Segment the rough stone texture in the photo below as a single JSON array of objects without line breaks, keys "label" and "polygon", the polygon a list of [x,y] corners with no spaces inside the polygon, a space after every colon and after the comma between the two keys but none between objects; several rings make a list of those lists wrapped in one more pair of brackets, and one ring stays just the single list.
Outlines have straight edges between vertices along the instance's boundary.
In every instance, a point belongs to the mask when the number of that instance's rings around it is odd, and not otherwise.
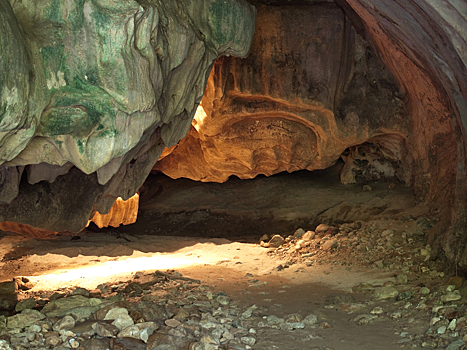
[{"label": "rough stone texture", "polygon": [[[388,147],[385,143],[386,138],[402,151],[394,155],[394,163],[405,159],[403,145],[408,135],[408,120],[402,94],[391,73],[385,70],[368,42],[357,33],[342,9],[334,3],[312,5],[272,7],[258,6],[258,22],[250,54],[246,59],[227,58],[219,60],[214,67],[202,103],[187,137],[181,141],[175,150],[156,164],[155,168],[174,178],[185,177],[197,180],[223,182],[233,175],[243,178],[252,178],[259,174],[271,175],[283,171],[324,169],[335,163],[348,147],[370,141],[378,149]],[[410,183],[411,176],[410,169],[397,167],[397,176]]]},{"label": "rough stone texture", "polygon": [[354,183],[356,174],[374,178],[396,177],[413,188],[418,200],[427,203],[441,220],[430,233],[429,242],[443,248],[449,259],[467,268],[467,180],[466,161],[467,85],[467,6],[463,0],[406,0],[400,1],[338,0],[334,3],[284,6],[289,2],[274,0],[269,8],[270,1],[253,1],[258,7],[258,24],[250,56],[244,61],[226,57],[215,64],[202,103],[203,110],[195,119],[187,137],[175,148],[164,152],[164,157],[154,168],[173,177],[186,177],[203,181],[225,181],[231,174],[244,178],[302,169],[318,169],[332,165],[340,156],[346,162],[340,177],[343,183]]},{"label": "rough stone texture", "polygon": [[99,228],[107,227],[109,226],[118,227],[122,224],[124,225],[128,225],[136,222],[139,205],[139,196],[140,195],[136,194],[124,202],[121,198],[117,198],[110,211],[106,214],[101,214],[98,212],[96,212],[90,221],[94,222]]},{"label": "rough stone texture", "polygon": [[[174,145],[186,134],[205,87],[207,75],[215,59],[224,54],[244,56],[248,51],[254,29],[255,9],[243,0],[149,1],[141,5],[136,1],[115,2],[106,0],[69,2],[44,1],[38,6],[35,1],[14,1],[0,0],[0,49],[2,53],[0,60],[0,185],[0,221],[15,221],[50,230],[80,231],[95,211],[107,213],[117,197],[128,199],[139,189],[164,147]],[[20,180],[25,166],[28,182]]]}]

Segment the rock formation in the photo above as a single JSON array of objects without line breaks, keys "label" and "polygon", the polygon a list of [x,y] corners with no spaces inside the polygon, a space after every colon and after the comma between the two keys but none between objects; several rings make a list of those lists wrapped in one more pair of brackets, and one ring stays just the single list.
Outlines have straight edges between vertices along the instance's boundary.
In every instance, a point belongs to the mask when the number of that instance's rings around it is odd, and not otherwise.
[{"label": "rock formation", "polygon": [[[172,153],[159,161],[154,168],[174,178],[187,177],[195,180],[225,182],[231,174],[243,178],[252,178],[259,174],[270,175],[284,171],[324,169],[334,164],[347,148],[367,142],[378,148],[393,149],[394,172],[406,183],[411,183],[411,168],[397,165],[406,159],[405,143],[410,133],[408,111],[404,103],[405,95],[398,87],[392,74],[386,70],[369,44],[354,28],[342,9],[334,3],[321,4],[290,6],[258,6],[258,22],[251,50],[247,59],[225,58],[218,60],[214,67],[202,102],[189,133]],[[355,182],[355,175],[348,171],[343,177],[345,183]]]},{"label": "rock formation", "polygon": [[319,169],[327,167],[341,157],[346,161],[340,180],[346,183],[353,182],[363,163],[366,171],[377,178],[394,176],[413,188],[418,200],[430,206],[433,214],[442,218],[432,231],[429,242],[438,244],[451,260],[467,267],[467,207],[466,135],[467,115],[467,5],[461,0],[411,0],[383,2],[370,0],[292,1],[271,0],[267,1],[252,1],[258,8],[257,28],[250,55],[246,60],[223,58],[214,67],[199,111],[186,138],[175,147],[165,152],[154,168],[175,178],[186,177],[202,181],[225,181],[231,174],[244,178],[302,169]]},{"label": "rock formation", "polygon": [[186,133],[204,90],[207,76],[214,61],[223,54],[243,56],[247,54],[254,30],[255,8],[242,0],[152,1],[141,3],[134,1],[117,2],[105,0],[62,2],[48,0],[40,2],[26,0],[21,2],[0,0],[0,94],[0,221],[15,221],[54,231],[64,230],[77,231],[82,230],[94,212],[107,213],[118,196],[126,200],[139,189],[164,148],[176,144]]}]

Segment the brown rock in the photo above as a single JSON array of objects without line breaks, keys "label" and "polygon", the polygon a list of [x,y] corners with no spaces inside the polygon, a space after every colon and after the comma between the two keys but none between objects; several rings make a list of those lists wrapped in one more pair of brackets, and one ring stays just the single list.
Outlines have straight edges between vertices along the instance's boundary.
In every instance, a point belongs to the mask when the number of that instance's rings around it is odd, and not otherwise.
[{"label": "brown rock", "polygon": [[94,216],[92,218],[89,222],[93,222],[100,228],[111,226],[114,227],[118,227],[122,224],[124,225],[128,225],[136,222],[139,205],[139,195],[138,193],[125,201],[119,197],[112,206],[110,210],[107,214],[100,214],[99,212],[95,212]]},{"label": "brown rock", "polygon": [[281,245],[285,243],[285,239],[282,236],[278,235],[274,235],[268,243],[268,246],[271,248],[277,248],[281,246]]},{"label": "brown rock", "polygon": [[326,224],[321,224],[316,227],[315,232],[318,237],[320,237],[324,236],[327,231],[329,230],[330,226]]},{"label": "brown rock", "polygon": [[326,241],[325,242],[321,248],[323,251],[327,251],[332,249],[337,248],[338,244],[338,241],[334,239],[330,239]]},{"label": "brown rock", "polygon": [[462,287],[464,281],[462,277],[460,276],[454,276],[450,278],[447,283],[449,285],[454,285],[456,289],[458,289]]}]

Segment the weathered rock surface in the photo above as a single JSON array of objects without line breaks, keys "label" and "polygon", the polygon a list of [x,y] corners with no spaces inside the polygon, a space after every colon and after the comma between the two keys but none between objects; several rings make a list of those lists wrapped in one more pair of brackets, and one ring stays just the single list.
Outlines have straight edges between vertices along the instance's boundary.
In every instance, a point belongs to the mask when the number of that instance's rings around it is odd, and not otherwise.
[{"label": "weathered rock surface", "polygon": [[[164,147],[176,144],[186,133],[204,90],[208,72],[214,60],[224,54],[243,56],[248,52],[254,28],[255,9],[243,0],[204,0],[196,1],[146,2],[143,8],[136,0],[119,3],[108,1],[71,3],[47,1],[38,6],[32,1],[17,2],[0,1],[1,19],[0,49],[3,53],[0,59],[0,94],[0,221],[15,221],[54,231],[65,230],[80,231],[95,211],[106,214],[117,197],[128,199],[139,189]],[[25,169],[28,181],[20,182]]]},{"label": "weathered rock surface", "polygon": [[[250,54],[247,59],[224,58],[218,61],[214,67],[204,96],[187,137],[183,139],[175,150],[156,164],[155,168],[174,178],[185,177],[197,180],[223,182],[233,175],[243,178],[252,178],[259,174],[271,175],[283,171],[324,169],[335,163],[346,149],[354,145],[369,142],[386,149],[388,140],[401,151],[393,156],[395,163],[404,157],[404,142],[409,132],[407,110],[403,101],[405,97],[390,72],[386,71],[368,42],[356,32],[342,9],[333,3],[302,6],[258,6],[258,22]],[[410,184],[411,173],[403,173],[404,169],[394,169],[391,163],[392,177],[398,176]],[[351,179],[347,182],[355,182],[355,175],[349,170]]]},{"label": "weathered rock surface", "polygon": [[354,183],[357,176],[374,179],[395,177],[413,188],[419,200],[424,201],[444,218],[430,233],[429,243],[441,244],[449,258],[467,267],[467,255],[464,251],[467,241],[467,174],[466,169],[467,79],[466,6],[464,2],[453,0],[431,0],[388,2],[353,0],[336,0],[338,7],[332,3],[297,6],[280,1],[253,1],[258,7],[258,22],[250,56],[244,62],[233,58],[225,58],[217,62],[212,73],[199,111],[187,136],[175,149],[166,151],[154,168],[175,178],[186,177],[198,180],[224,182],[231,174],[246,179],[261,174],[269,175],[282,171],[321,169],[332,164],[340,157],[346,162],[340,177],[343,183]]}]

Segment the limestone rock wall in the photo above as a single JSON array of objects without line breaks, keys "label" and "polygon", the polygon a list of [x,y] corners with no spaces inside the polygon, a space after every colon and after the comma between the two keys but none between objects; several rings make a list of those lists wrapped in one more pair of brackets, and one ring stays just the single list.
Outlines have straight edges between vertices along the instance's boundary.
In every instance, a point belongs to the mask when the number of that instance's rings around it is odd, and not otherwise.
[{"label": "limestone rock wall", "polygon": [[[55,231],[63,230],[78,231],[83,228],[94,211],[106,214],[117,197],[128,199],[139,189],[164,148],[175,144],[186,134],[205,87],[207,76],[214,61],[223,54],[245,56],[249,48],[255,25],[255,8],[242,0],[188,0],[136,2],[132,1],[85,0],[66,2],[52,0],[34,1],[14,1],[0,0],[0,95],[0,221],[16,221]],[[24,172],[27,181],[20,181]]]}]

